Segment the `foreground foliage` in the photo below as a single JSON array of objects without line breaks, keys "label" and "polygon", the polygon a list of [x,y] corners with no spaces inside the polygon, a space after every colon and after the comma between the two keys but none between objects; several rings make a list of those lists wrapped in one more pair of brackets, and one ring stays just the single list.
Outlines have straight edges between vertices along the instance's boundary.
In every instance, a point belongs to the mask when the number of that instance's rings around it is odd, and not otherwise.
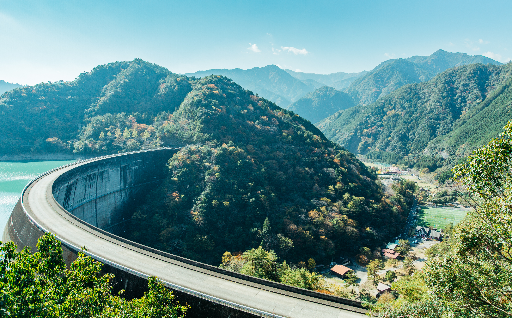
[{"label": "foreground foliage", "polygon": [[112,295],[112,274],[100,275],[102,264],[81,253],[67,270],[62,257],[62,248],[60,243],[52,234],[46,234],[40,238],[37,245],[38,251],[32,255],[27,247],[20,252],[16,252],[16,246],[11,242],[3,243],[0,247],[0,251],[3,256],[0,262],[0,317],[123,317],[183,317],[187,309],[187,306],[181,306],[174,301],[174,295],[153,277],[149,279],[148,285],[149,289],[142,298],[129,301],[118,296]]},{"label": "foreground foliage", "polygon": [[432,250],[429,255],[429,260],[422,273],[413,279],[404,282],[399,286],[393,286],[402,296],[379,314],[384,317],[399,317],[405,314],[416,317],[512,317],[512,123],[508,123],[502,134],[484,147],[474,152],[465,163],[454,168],[455,177],[462,181],[471,195],[471,201],[475,211],[469,214],[463,222],[453,230],[451,239]]},{"label": "foreground foliage", "polygon": [[260,247],[246,251],[242,254],[233,256],[230,252],[225,252],[222,258],[222,263],[219,267],[229,270],[255,277],[283,283],[284,284],[311,290],[319,290],[324,284],[322,276],[303,268],[290,267],[286,262],[279,263],[278,258],[274,251],[267,251],[260,246]]}]

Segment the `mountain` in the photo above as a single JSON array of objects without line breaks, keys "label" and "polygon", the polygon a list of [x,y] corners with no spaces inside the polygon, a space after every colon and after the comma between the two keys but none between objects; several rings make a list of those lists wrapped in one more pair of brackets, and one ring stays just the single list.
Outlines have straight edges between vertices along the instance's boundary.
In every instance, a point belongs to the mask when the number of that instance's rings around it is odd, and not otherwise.
[{"label": "mountain", "polygon": [[453,67],[477,63],[499,65],[502,63],[480,55],[472,56],[462,53],[451,53],[443,50],[439,50],[429,56],[415,56],[405,59],[394,59],[385,61],[368,73],[352,82],[350,86],[344,90],[353,98],[356,104],[361,104],[366,105],[374,102],[380,97],[384,96],[405,85],[415,83],[423,82],[448,69]]},{"label": "mountain", "polygon": [[357,253],[361,247],[376,248],[382,242],[396,236],[402,228],[413,200],[412,193],[406,184],[400,184],[394,197],[386,196],[375,176],[353,155],[330,141],[311,123],[242,87],[224,76],[212,75],[198,79],[175,74],[160,66],[137,59],[129,62],[117,62],[99,66],[70,82],[48,83],[19,88],[6,93],[0,98],[0,153],[72,152],[97,155],[167,146],[184,146],[169,161],[167,174],[162,185],[152,190],[145,201],[140,203],[132,217],[128,238],[155,248],[218,265],[224,251],[243,251],[263,244],[292,262],[306,261],[311,257],[325,262],[342,253]]},{"label": "mountain", "polygon": [[277,66],[273,65],[269,65],[261,68],[257,67],[248,70],[236,69],[216,69],[186,74],[187,76],[202,77],[210,75],[220,75],[228,77],[245,88],[255,92],[257,94],[274,102],[281,107],[286,107],[290,104],[308,93],[313,91],[321,85],[321,84],[302,81],[292,76]]},{"label": "mountain", "polygon": [[15,88],[20,87],[22,86],[18,84],[14,84],[6,82],[2,80],[0,80],[0,95],[1,95],[6,92]]},{"label": "mountain", "polygon": [[369,72],[364,71],[357,73],[348,73],[340,72],[328,74],[321,74],[309,73],[297,72],[290,70],[285,69],[285,71],[294,77],[300,80],[305,81],[314,81],[321,84],[321,86],[329,86],[338,89],[342,89],[347,87],[355,80]]},{"label": "mountain", "polygon": [[318,122],[341,110],[355,106],[354,102],[348,94],[328,86],[324,86],[309,94],[290,105],[288,109],[296,113],[300,116],[311,121],[313,123]]},{"label": "mountain", "polygon": [[511,89],[512,63],[500,66],[491,64],[473,64],[452,68],[423,83],[407,85],[369,105],[361,105],[341,111],[321,122],[318,126],[328,138],[340,144],[350,151],[381,160],[392,162],[400,161],[434,170],[448,163],[452,163],[469,154],[475,149],[487,143],[491,138],[496,137],[512,116],[512,93]]},{"label": "mountain", "polygon": [[[328,79],[334,81],[350,81],[350,85],[342,89],[343,94],[349,94],[338,100],[333,99],[334,90],[319,89],[307,96],[290,105],[289,109],[294,111],[315,123],[320,121],[340,110],[360,104],[367,105],[372,103],[405,85],[427,81],[436,75],[450,68],[475,63],[500,65],[500,63],[483,56],[472,56],[462,53],[452,53],[439,50],[429,56],[416,56],[405,59],[394,59],[385,61],[369,72],[346,74],[348,73],[337,73],[326,75],[299,73],[286,70],[291,74],[302,80],[308,79],[318,81],[323,80],[326,84]],[[336,95],[341,96],[341,92]],[[327,84],[332,87],[336,86]]]}]

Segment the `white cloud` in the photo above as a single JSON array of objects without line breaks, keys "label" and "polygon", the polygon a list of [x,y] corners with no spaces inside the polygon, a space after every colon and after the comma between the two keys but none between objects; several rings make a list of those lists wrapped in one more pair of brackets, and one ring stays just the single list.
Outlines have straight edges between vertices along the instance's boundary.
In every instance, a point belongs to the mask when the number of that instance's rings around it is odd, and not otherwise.
[{"label": "white cloud", "polygon": [[295,72],[304,72],[300,69],[296,69]]},{"label": "white cloud", "polygon": [[512,60],[509,58],[503,58],[502,55],[488,51],[488,52],[481,54],[489,58],[493,59],[502,63],[506,63]]},{"label": "white cloud", "polygon": [[276,49],[272,47],[272,51],[274,55],[280,55],[278,54],[282,51],[280,49]]},{"label": "white cloud", "polygon": [[384,53],[385,56],[390,59],[393,59],[397,56],[393,53]]},{"label": "white cloud", "polygon": [[309,53],[305,48],[303,49],[299,49],[292,47],[281,47],[282,50],[285,51],[291,52],[296,55],[307,55]]},{"label": "white cloud", "polygon": [[250,46],[247,49],[253,52],[258,53],[262,51],[256,46],[258,45],[249,43]]},{"label": "white cloud", "polygon": [[478,42],[480,44],[488,44],[491,42],[487,41],[482,40],[484,39],[479,39]]}]

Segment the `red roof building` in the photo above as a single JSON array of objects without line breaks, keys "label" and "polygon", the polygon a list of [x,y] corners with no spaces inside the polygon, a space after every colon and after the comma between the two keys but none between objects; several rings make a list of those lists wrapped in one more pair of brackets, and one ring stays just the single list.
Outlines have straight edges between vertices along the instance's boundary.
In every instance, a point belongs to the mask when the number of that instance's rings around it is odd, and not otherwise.
[{"label": "red roof building", "polygon": [[345,266],[341,265],[336,265],[330,269],[330,271],[336,274],[341,276],[342,277],[347,273],[350,271],[352,271],[353,270]]},{"label": "red roof building", "polygon": [[397,252],[393,250],[389,249],[382,249],[383,256],[387,258],[396,259],[401,255]]}]

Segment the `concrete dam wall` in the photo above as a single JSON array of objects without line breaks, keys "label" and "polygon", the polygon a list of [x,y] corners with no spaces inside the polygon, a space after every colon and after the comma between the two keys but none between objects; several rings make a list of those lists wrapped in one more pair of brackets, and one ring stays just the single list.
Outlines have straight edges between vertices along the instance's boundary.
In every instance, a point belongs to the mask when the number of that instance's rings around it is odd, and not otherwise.
[{"label": "concrete dam wall", "polygon": [[50,231],[62,242],[64,258],[68,265],[74,260],[82,247],[87,247],[86,254],[104,264],[103,271],[115,274],[115,290],[125,289],[127,297],[139,297],[147,288],[147,277],[156,276],[178,296],[178,300],[192,306],[186,317],[252,317],[256,316],[273,317],[363,317],[366,311],[359,302],[306,290],[232,272],[154,249],[123,238],[124,229],[138,202],[147,196],[149,190],[164,180],[167,160],[179,149],[158,149],[96,158],[52,170],[38,177],[27,185],[6,226],[3,241],[11,240],[21,248],[28,246],[35,252],[38,237]]},{"label": "concrete dam wall", "polygon": [[133,153],[129,155],[114,156],[79,166],[61,175],[53,184],[52,193],[56,201],[66,210],[74,216],[91,225],[111,233],[122,236],[124,231],[124,223],[127,222],[138,202],[142,200],[147,193],[149,189],[156,187],[163,179],[165,174],[166,163],[178,149],[162,149],[157,151],[149,151]]}]

